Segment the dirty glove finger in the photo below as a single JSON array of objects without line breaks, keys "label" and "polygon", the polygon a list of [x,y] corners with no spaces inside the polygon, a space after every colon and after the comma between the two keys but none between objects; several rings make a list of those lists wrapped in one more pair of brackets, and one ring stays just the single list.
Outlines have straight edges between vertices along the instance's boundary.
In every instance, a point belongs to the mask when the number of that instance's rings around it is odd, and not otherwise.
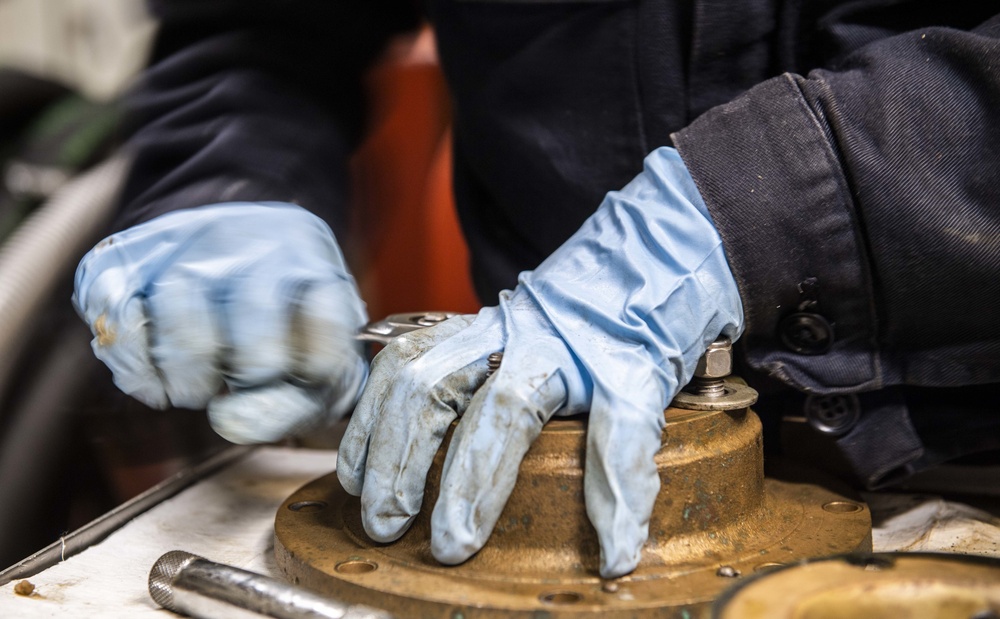
[{"label": "dirty glove finger", "polygon": [[150,354],[171,406],[202,410],[223,386],[219,365],[221,354],[221,338],[208,292],[200,290],[199,282],[183,277],[174,277],[152,286],[147,303]]},{"label": "dirty glove finger", "polygon": [[150,356],[148,327],[149,319],[143,298],[138,293],[127,270],[115,266],[114,256],[110,256],[111,265],[84,286],[80,284],[80,274],[77,275],[77,293],[73,299],[78,311],[90,327],[94,337],[91,343],[95,356],[108,366],[119,389],[154,408],[167,408],[170,402],[163,384]]},{"label": "dirty glove finger", "polygon": [[308,283],[301,292],[292,312],[290,324],[290,363],[289,376],[308,385],[326,387],[326,413],[317,418],[318,422],[338,420],[353,409],[368,374],[368,363],[361,344],[354,338],[366,321],[366,314],[362,303],[354,291],[353,279],[348,277]]},{"label": "dirty glove finger", "polygon": [[[352,407],[367,375],[367,365],[353,337],[366,320],[363,305],[329,225],[301,207],[284,203],[249,203],[233,202],[179,210],[136,225],[104,239],[82,259],[76,273],[74,303],[95,334],[94,353],[112,369],[120,389],[153,406],[209,407],[215,426],[238,443],[276,440],[281,432],[297,433],[326,424]],[[259,429],[253,429],[255,413],[261,415]]]},{"label": "dirty glove finger", "polygon": [[310,383],[327,382],[336,383],[345,372],[353,372],[359,361],[364,362],[361,344],[354,337],[367,321],[364,309],[357,296],[353,293],[353,282],[332,279],[328,281],[309,282],[303,285],[293,309],[290,328],[291,368],[290,375]]},{"label": "dirty glove finger", "polygon": [[601,577],[614,578],[630,573],[638,564],[643,546],[647,539],[649,522],[660,485],[654,457],[661,444],[661,436],[665,421],[658,390],[654,389],[643,402],[642,392],[620,393],[610,399],[599,390],[595,393],[588,425],[584,486],[585,501],[588,515],[597,532],[601,550]]},{"label": "dirty glove finger", "polygon": [[221,318],[226,355],[223,360],[223,373],[231,389],[240,389],[266,385],[282,379],[291,367],[290,322],[301,286],[300,282],[286,278],[253,282],[248,274],[235,274],[236,283],[224,294]]},{"label": "dirty glove finger", "polygon": [[316,426],[318,419],[322,419],[327,408],[328,388],[318,387],[304,387],[280,381],[265,386],[240,389],[214,398],[209,402],[207,413],[211,426],[222,437],[236,444],[249,444],[273,442],[288,436],[299,435],[305,430]]},{"label": "dirty glove finger", "polygon": [[232,392],[213,398],[208,407],[209,420],[216,431],[230,441],[242,444],[272,442],[332,423],[352,407],[367,377],[367,364],[353,335],[364,321],[364,310],[356,296],[349,293],[354,284],[346,280],[318,281],[296,276],[294,272],[269,286],[244,286],[229,299],[240,299],[226,312],[231,354],[227,361],[227,378]]},{"label": "dirty glove finger", "polygon": [[501,345],[500,326],[491,320],[476,323],[447,340],[438,343],[430,350],[401,368],[381,407],[380,419],[372,433],[361,498],[363,523],[368,534],[377,541],[386,542],[394,540],[404,533],[420,509],[428,470],[452,421],[465,410],[473,394],[485,377],[488,355]]},{"label": "dirty glove finger", "polygon": [[356,406],[338,450],[337,471],[338,478],[347,492],[355,496],[361,495],[365,477],[365,466],[368,456],[371,435],[379,419],[383,401],[395,383],[397,375],[404,366],[432,347],[436,341],[444,341],[470,325],[477,316],[463,315],[454,317],[435,326],[413,332],[397,338],[375,357],[372,363],[371,372],[367,385]]},{"label": "dirty glove finger", "polygon": [[562,343],[541,339],[526,349],[508,346],[500,367],[477,394],[454,432],[443,468],[440,494],[432,514],[432,553],[437,560],[446,564],[462,563],[480,550],[490,536],[515,484],[521,460],[541,431],[542,427],[567,401],[567,386],[561,367],[572,367],[572,360]]}]

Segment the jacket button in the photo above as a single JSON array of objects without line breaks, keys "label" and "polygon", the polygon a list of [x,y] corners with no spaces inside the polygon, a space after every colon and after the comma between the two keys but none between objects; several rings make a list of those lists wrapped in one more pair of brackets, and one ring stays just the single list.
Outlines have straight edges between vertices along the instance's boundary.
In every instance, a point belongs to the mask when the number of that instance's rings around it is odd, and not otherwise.
[{"label": "jacket button", "polygon": [[808,395],[804,405],[806,419],[813,428],[824,434],[839,436],[847,433],[856,425],[860,417],[861,407],[857,396],[852,394],[823,395]]},{"label": "jacket button", "polygon": [[833,328],[822,316],[812,313],[795,313],[784,318],[779,325],[779,336],[783,344],[790,350],[797,353],[807,355],[818,355],[827,352],[834,341]]}]

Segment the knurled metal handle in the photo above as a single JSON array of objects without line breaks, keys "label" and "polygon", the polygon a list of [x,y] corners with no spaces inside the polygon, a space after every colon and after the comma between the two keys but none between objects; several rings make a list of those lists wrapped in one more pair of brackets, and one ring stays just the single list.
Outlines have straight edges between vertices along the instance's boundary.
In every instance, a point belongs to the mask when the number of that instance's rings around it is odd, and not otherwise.
[{"label": "knurled metal handle", "polygon": [[193,617],[212,619],[218,617],[292,619],[393,619],[388,613],[361,605],[349,605],[275,579],[235,567],[213,562],[194,554],[175,549],[162,555],[153,566],[149,575],[148,588],[153,601],[168,610]]}]

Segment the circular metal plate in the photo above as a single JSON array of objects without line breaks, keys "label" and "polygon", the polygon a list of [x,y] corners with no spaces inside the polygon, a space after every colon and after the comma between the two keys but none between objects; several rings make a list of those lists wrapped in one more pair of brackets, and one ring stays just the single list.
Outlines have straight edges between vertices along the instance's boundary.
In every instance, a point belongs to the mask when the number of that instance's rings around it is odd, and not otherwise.
[{"label": "circular metal plate", "polygon": [[712,619],[845,619],[859,617],[867,619],[927,618],[944,619],[997,619],[1000,615],[1000,560],[983,557],[924,553],[882,553],[826,558],[775,569],[746,580],[724,594],[713,606]]},{"label": "circular metal plate", "polygon": [[316,480],[295,492],[280,508],[275,521],[275,548],[278,565],[290,580],[345,601],[384,608],[402,617],[552,617],[602,614],[611,617],[694,616],[735,580],[760,570],[808,557],[871,550],[871,517],[865,505],[817,486],[764,479],[759,419],[749,410],[719,412],[667,409],[662,450],[656,456],[661,485],[641,563],[636,572],[611,582],[598,577],[599,545],[583,504],[583,471],[586,425],[582,420],[557,420],[547,424],[520,466],[518,482],[486,547],[462,565],[445,568],[434,560],[430,551],[430,512],[436,500],[440,470],[447,444],[441,449],[430,472],[423,505],[409,532],[393,544],[378,544],[367,537],[361,524],[359,499],[346,494],[333,473]]}]

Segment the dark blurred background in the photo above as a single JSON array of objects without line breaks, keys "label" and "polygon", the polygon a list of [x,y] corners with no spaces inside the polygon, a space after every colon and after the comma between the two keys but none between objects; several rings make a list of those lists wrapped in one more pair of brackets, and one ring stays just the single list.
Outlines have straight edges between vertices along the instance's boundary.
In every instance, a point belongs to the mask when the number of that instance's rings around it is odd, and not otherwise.
[{"label": "dark blurred background", "polygon": [[[113,192],[72,187],[73,181],[107,159],[116,149],[121,118],[119,96],[144,65],[156,26],[138,0],[0,0],[0,317],[0,569],[14,563],[184,467],[223,447],[198,411],[151,411],[115,391],[108,371],[89,353],[90,334],[69,305],[75,264],[101,231]],[[93,223],[80,226],[81,216]]]},{"label": "dark blurred background", "polygon": [[[115,390],[108,370],[89,351],[91,335],[70,306],[73,272],[81,256],[108,232],[124,170],[113,163],[122,144],[123,96],[141,74],[156,36],[156,24],[142,0],[0,0],[0,570],[13,564],[173,474],[228,446],[211,431],[202,411],[153,411]],[[368,76],[370,102],[366,139],[351,162],[356,219],[350,239],[341,239],[374,319],[395,312],[422,310],[475,311],[478,307],[467,275],[467,254],[451,204],[450,107],[431,32],[427,27],[393,42]],[[321,438],[308,447],[336,447]]]}]

